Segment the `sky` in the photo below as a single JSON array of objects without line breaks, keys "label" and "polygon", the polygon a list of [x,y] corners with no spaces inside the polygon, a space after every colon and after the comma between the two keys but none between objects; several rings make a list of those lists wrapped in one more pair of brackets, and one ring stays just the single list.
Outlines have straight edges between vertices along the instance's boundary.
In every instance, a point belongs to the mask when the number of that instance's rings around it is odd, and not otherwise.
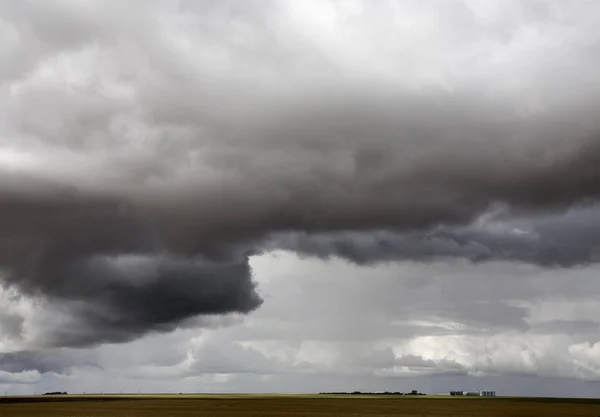
[{"label": "sky", "polygon": [[600,390],[600,281],[600,72],[600,3],[595,1],[477,0],[228,0],[222,1],[0,0],[0,393],[85,392],[260,392],[496,390],[499,395],[599,396]]}]

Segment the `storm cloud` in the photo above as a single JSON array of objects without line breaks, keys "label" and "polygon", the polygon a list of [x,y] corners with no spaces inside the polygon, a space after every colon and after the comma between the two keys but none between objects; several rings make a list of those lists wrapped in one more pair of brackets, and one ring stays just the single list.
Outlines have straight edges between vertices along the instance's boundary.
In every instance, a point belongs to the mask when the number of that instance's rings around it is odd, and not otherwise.
[{"label": "storm cloud", "polygon": [[[556,2],[509,3],[506,10],[482,9],[469,2],[458,2],[452,7],[429,1],[421,11],[416,2],[381,4],[329,2],[315,25],[312,3],[284,2],[133,2],[113,8],[94,1],[81,5],[68,2],[0,1],[3,65],[0,75],[0,231],[0,276],[5,286],[53,306],[60,318],[36,343],[40,346],[80,346],[129,341],[150,332],[171,331],[195,316],[249,313],[262,305],[249,267],[249,257],[264,250],[282,248],[318,256],[338,255],[364,265],[383,260],[426,260],[438,257],[463,257],[474,261],[501,260],[567,267],[598,261],[599,233],[594,203],[600,195],[600,86],[597,24],[600,8],[594,1],[558,7]],[[406,8],[422,25],[412,33],[397,7]],[[507,207],[501,219],[479,224],[499,203]],[[430,16],[449,15],[448,24]]]},{"label": "storm cloud", "polygon": [[593,264],[600,261],[600,222],[598,218],[598,208],[594,207],[576,208],[560,215],[548,215],[509,221],[503,220],[477,221],[467,227],[437,227],[425,232],[398,233],[382,230],[370,233],[360,232],[344,232],[323,234],[291,233],[278,235],[265,242],[266,250],[287,249],[304,255],[325,258],[333,256],[340,257],[362,265],[388,261],[417,260],[422,262],[452,258],[464,258],[476,263],[490,261],[508,261],[529,263],[545,267],[569,267]]},{"label": "storm cloud", "polygon": [[84,200],[83,204],[62,204],[48,199],[44,203],[36,202],[30,205],[11,207],[4,218],[14,222],[6,226],[7,233],[3,240],[2,260],[5,267],[3,277],[4,284],[18,289],[22,295],[43,299],[58,306],[60,311],[67,312],[70,319],[50,331],[43,340],[37,341],[43,346],[82,346],[105,342],[125,342],[151,331],[168,331],[197,315],[237,313],[248,313],[260,305],[261,301],[253,283],[247,255],[230,253],[227,259],[212,260],[200,255],[186,257],[172,253],[160,246],[151,226],[129,216],[114,206]]}]

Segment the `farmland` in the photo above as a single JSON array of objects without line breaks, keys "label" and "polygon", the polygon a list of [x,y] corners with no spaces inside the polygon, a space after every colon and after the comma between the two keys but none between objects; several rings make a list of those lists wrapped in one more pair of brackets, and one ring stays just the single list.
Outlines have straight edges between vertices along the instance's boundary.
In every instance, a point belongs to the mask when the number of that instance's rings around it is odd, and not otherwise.
[{"label": "farmland", "polygon": [[183,395],[84,395],[12,397],[0,397],[0,417],[34,417],[38,416],[95,417],[122,416],[126,417],[159,416],[306,416],[374,416],[417,416],[421,417],[436,416],[512,416],[558,416],[571,417],[600,415],[600,400],[592,399],[528,398],[498,397],[494,398],[416,397],[308,395]]}]

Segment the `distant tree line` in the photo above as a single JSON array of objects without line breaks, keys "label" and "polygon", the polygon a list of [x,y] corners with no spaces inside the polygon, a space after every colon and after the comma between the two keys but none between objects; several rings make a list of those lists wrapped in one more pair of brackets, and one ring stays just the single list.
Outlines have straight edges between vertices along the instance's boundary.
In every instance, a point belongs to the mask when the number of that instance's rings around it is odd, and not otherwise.
[{"label": "distant tree line", "polygon": [[42,395],[67,395],[67,392],[60,392],[56,391],[58,392],[47,392]]},{"label": "distant tree line", "polygon": [[387,391],[383,392],[363,392],[359,391],[347,392],[322,392],[318,394],[323,395],[426,395],[425,393],[421,393],[416,390],[412,390],[411,392],[391,392]]}]

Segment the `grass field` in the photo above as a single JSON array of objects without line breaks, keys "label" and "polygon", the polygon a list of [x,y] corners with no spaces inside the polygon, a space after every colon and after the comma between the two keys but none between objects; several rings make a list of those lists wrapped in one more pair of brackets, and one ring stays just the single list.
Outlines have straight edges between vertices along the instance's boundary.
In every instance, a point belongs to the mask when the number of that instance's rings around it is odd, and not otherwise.
[{"label": "grass field", "polygon": [[590,399],[528,398],[426,397],[353,396],[317,395],[225,395],[84,395],[12,397],[0,397],[0,416],[5,417],[93,417],[190,416],[327,416],[417,416],[421,417],[436,416],[457,417],[480,416],[504,416],[508,417],[533,416],[600,417],[600,400]]}]

